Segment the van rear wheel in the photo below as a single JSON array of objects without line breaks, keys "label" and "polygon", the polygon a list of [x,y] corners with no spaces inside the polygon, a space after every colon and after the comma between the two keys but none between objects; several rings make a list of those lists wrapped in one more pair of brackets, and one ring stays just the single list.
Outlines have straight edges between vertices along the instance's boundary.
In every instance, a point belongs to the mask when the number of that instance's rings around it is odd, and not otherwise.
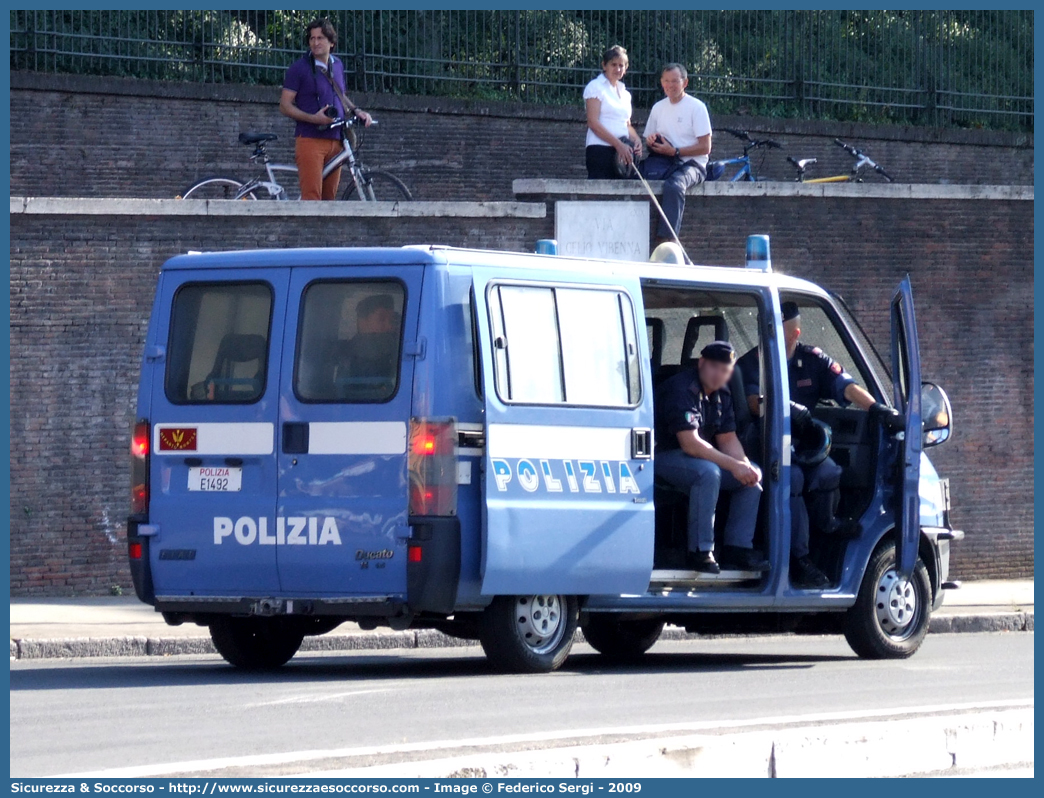
[{"label": "van rear wheel", "polygon": [[300,648],[304,635],[303,629],[291,625],[278,618],[246,618],[222,617],[211,622],[210,627],[211,638],[219,654],[232,665],[247,670],[268,670],[280,667],[291,659]]},{"label": "van rear wheel", "polygon": [[844,631],[847,642],[858,656],[869,659],[892,659],[909,657],[920,647],[929,629],[932,599],[930,581],[924,562],[918,558],[911,579],[903,579],[896,573],[895,543],[888,543],[877,550],[871,558],[864,576],[856,602],[846,613]]},{"label": "van rear wheel", "polygon": [[480,642],[489,661],[497,670],[516,673],[546,673],[559,668],[567,658],[571,648],[578,621],[578,606],[575,597],[555,595],[534,595],[530,596],[497,596],[483,614],[480,623]]},{"label": "van rear wheel", "polygon": [[581,626],[585,638],[590,645],[601,654],[610,659],[621,661],[637,659],[657,642],[666,623],[660,619],[622,620],[614,614],[591,614]]}]

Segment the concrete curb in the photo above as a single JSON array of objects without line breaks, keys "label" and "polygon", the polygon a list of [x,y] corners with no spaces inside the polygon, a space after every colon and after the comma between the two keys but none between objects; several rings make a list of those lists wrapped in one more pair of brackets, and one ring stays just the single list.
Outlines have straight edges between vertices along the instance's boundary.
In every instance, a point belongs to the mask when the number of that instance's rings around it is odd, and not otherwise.
[{"label": "concrete curb", "polygon": [[[137,657],[211,654],[216,652],[209,637],[161,637],[125,636],[104,638],[11,639],[10,654],[12,660],[63,659],[101,657]],[[465,647],[477,645],[475,641],[458,639],[430,629],[416,630],[330,634],[306,638],[300,650],[306,652],[355,651]],[[969,615],[933,616],[929,629],[931,633],[1022,632],[1034,630],[1034,612],[1000,612]],[[678,628],[666,628],[660,640],[695,640],[701,637]],[[585,642],[582,634],[578,629],[576,641]]]},{"label": "concrete curb", "polygon": [[931,617],[929,629],[930,633],[992,632],[1009,631],[1034,631],[1034,612],[1011,612],[1009,613],[989,613],[970,615],[958,615],[936,616]]},{"label": "concrete curb", "polygon": [[298,773],[299,778],[339,777],[460,778],[774,777],[891,777],[929,774],[946,775],[948,771],[1000,767],[1034,762],[1034,719],[1032,706],[891,719],[793,725],[750,731],[733,730],[646,739],[613,744],[588,744],[509,752],[485,753],[373,766]]}]

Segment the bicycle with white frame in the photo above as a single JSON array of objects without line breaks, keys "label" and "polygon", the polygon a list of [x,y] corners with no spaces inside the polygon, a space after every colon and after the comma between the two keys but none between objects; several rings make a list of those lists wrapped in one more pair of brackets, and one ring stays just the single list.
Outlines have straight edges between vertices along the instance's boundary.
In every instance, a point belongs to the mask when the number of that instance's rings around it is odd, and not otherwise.
[{"label": "bicycle with white frame", "polygon": [[[296,165],[273,162],[267,151],[267,143],[278,138],[276,134],[268,132],[246,132],[239,135],[240,144],[255,146],[249,160],[262,166],[263,170],[260,174],[245,182],[226,176],[208,176],[196,182],[179,195],[179,199],[287,200],[300,198]],[[358,157],[353,141],[358,141],[352,128],[359,122],[354,116],[334,118],[324,129],[340,129],[343,133],[342,137],[343,151],[325,165],[322,174],[323,179],[336,170],[346,166],[349,178],[346,183],[341,199],[367,201],[395,201],[412,200],[412,193],[399,178],[389,173],[366,168]],[[280,182],[279,175],[294,175],[285,185]]]}]

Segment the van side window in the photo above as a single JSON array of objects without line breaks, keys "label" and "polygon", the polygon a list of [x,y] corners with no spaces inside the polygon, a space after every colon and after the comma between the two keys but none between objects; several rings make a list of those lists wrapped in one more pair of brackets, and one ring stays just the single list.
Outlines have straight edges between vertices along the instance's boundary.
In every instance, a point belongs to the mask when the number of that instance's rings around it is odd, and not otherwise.
[{"label": "van side window", "polygon": [[205,403],[247,403],[257,401],[263,395],[266,383],[270,327],[273,299],[272,287],[264,283],[226,283],[222,284],[187,284],[178,290],[173,304],[165,379],[166,397],[174,404]]},{"label": "van side window", "polygon": [[503,401],[539,404],[562,404],[609,407],[628,407],[641,400],[641,377],[633,307],[627,294],[614,290],[562,287],[540,287],[501,285],[491,290],[490,303],[497,393]]},{"label": "van side window", "polygon": [[294,372],[294,390],[300,401],[338,403],[379,403],[393,399],[398,387],[402,341],[402,317],[405,293],[401,283],[387,281],[321,281],[310,284],[303,293]]}]

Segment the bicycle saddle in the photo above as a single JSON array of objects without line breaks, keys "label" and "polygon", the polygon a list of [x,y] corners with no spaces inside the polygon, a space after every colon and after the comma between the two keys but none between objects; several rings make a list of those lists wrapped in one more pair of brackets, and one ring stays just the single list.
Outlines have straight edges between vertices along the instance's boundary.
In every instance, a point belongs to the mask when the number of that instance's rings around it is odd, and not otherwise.
[{"label": "bicycle saddle", "polygon": [[818,159],[814,158],[804,159],[798,160],[788,156],[787,160],[794,164],[799,169],[803,170],[809,165],[816,164]]},{"label": "bicycle saddle", "polygon": [[246,132],[239,134],[239,143],[246,145],[256,144],[265,141],[275,140],[279,137],[273,133]]}]

